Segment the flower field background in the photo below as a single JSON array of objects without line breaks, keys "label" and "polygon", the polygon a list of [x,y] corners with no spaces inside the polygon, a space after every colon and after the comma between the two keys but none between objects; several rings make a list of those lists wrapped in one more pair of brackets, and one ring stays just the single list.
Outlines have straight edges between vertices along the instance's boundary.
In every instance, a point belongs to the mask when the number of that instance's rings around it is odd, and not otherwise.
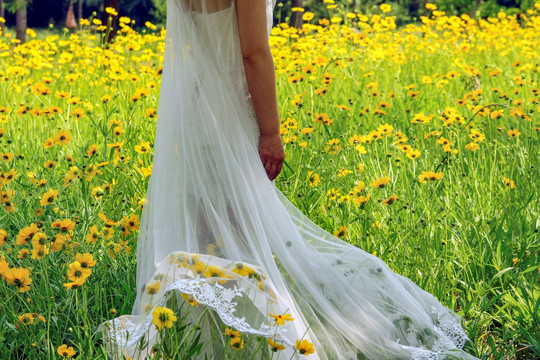
[{"label": "flower field background", "polygon": [[[306,11],[302,30],[282,24],[273,28],[270,40],[275,61],[286,162],[276,184],[295,205],[321,227],[383,259],[394,271],[408,277],[464,318],[464,326],[472,341],[467,350],[483,359],[540,359],[539,241],[540,215],[539,203],[540,59],[540,3],[524,14],[483,19],[449,16],[433,7],[420,23],[397,28],[392,16],[376,15],[369,17],[331,8],[331,18],[315,23]],[[148,22],[146,31],[135,32],[122,17],[120,33],[108,47],[101,44],[103,27],[88,20],[80,33],[28,32],[29,41],[23,45],[14,44],[9,30],[0,39],[0,359],[106,358],[104,345],[94,333],[98,324],[131,311],[135,293],[136,244],[137,230],[151,169],[165,33]],[[236,339],[230,358],[244,351]]]}]

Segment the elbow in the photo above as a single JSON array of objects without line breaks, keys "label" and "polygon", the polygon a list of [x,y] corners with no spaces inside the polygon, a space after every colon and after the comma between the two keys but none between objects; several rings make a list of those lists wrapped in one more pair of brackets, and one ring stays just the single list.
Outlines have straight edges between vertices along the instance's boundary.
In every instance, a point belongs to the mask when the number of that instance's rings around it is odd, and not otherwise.
[{"label": "elbow", "polygon": [[257,49],[243,50],[242,52],[242,56],[244,63],[251,64],[258,63],[264,61],[273,61],[271,53],[269,48],[255,48]]}]

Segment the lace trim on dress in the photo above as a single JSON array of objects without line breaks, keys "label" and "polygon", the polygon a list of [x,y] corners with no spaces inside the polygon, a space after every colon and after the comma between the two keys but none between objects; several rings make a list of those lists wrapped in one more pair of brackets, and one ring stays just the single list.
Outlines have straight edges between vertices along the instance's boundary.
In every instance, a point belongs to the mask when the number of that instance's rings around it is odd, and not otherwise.
[{"label": "lace trim on dress", "polygon": [[437,309],[434,307],[432,307],[432,312],[438,316],[439,326],[436,330],[438,330],[447,338],[457,347],[461,349],[469,339],[463,328],[460,325],[455,319],[451,317],[446,309]]},{"label": "lace trim on dress", "polygon": [[462,349],[469,338],[456,320],[450,317],[449,313],[432,306],[432,313],[438,317],[439,326],[432,327],[437,336],[437,339],[432,348],[432,350],[410,346],[403,346],[403,348],[410,351],[413,360],[440,360],[439,352],[440,354],[452,349]]},{"label": "lace trim on dress", "polygon": [[199,303],[208,306],[216,312],[227,326],[232,327],[243,333],[247,333],[272,339],[287,346],[295,351],[296,359],[307,360],[305,355],[299,354],[294,344],[283,335],[287,329],[279,328],[277,325],[273,326],[262,324],[260,328],[256,329],[246,322],[244,317],[240,318],[234,315],[237,303],[232,300],[236,297],[243,295],[244,289],[235,286],[233,289],[223,287],[217,283],[210,283],[196,279],[183,279],[169,285],[165,290],[162,297],[155,304],[145,317],[137,325],[129,320],[123,320],[116,318],[108,322],[108,337],[122,347],[129,346],[134,346],[147,332],[152,325],[152,312],[155,308],[163,305],[168,298],[168,294],[176,290],[182,293],[190,295]]},{"label": "lace trim on dress", "polygon": [[[135,345],[147,332],[152,325],[152,310],[164,304],[168,297],[167,295],[175,290],[191,296],[199,303],[207,306],[214,310],[220,317],[224,324],[241,332],[274,339],[295,351],[296,359],[306,360],[306,356],[298,353],[294,344],[284,336],[285,329],[274,326],[263,324],[257,329],[246,322],[244,317],[240,318],[235,315],[237,302],[233,301],[235,297],[242,297],[245,289],[236,287],[232,288],[226,288],[217,283],[210,283],[199,278],[193,279],[182,279],[169,285],[165,290],[162,297],[154,305],[144,318],[138,323],[134,323],[130,320],[117,318],[108,322],[108,337],[122,347]],[[438,317],[439,326],[432,329],[438,335],[436,341],[430,350],[424,348],[404,345],[402,347],[409,351],[413,360],[438,360],[442,358],[438,354],[457,348],[462,349],[468,339],[466,334],[457,321],[442,310],[432,307],[432,313]]]}]

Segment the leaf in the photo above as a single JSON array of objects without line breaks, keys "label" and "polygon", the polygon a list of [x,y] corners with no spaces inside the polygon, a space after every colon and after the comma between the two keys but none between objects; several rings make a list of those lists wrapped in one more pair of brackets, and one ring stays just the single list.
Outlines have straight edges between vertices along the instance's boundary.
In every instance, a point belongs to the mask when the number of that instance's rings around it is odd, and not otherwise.
[{"label": "leaf", "polygon": [[522,272],[522,274],[526,274],[533,271],[537,270],[540,267],[536,266],[532,266],[528,268]]},{"label": "leaf", "polygon": [[495,275],[494,275],[492,279],[495,279],[501,276],[505,273],[515,268],[513,267],[509,267],[500,271]]}]

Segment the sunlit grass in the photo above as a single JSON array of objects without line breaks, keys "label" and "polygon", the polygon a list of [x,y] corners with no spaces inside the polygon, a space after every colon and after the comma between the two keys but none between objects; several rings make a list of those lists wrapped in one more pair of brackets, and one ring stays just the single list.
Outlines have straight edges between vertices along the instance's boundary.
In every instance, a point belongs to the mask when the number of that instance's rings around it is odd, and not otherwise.
[{"label": "sunlit grass", "polygon": [[[535,11],[517,18],[504,16],[480,21],[436,13],[421,24],[395,29],[392,17],[339,16],[337,8],[331,21],[305,25],[302,32],[284,25],[273,28],[271,40],[278,78],[278,95],[287,162],[275,183],[297,207],[326,230],[384,259],[396,272],[405,275],[466,319],[465,328],[476,346],[469,349],[479,357],[494,359],[531,359],[539,357],[539,204],[539,50],[540,17]],[[104,346],[92,335],[100,322],[131,312],[135,291],[135,243],[138,223],[151,166],[165,32],[150,28],[139,34],[126,25],[109,48],[100,47],[101,25],[89,22],[81,33],[57,35],[37,31],[26,44],[16,47],[9,32],[0,37],[0,189],[2,197],[0,213],[0,335],[0,358],[58,358],[60,345],[69,345],[82,358],[104,358]],[[197,324],[185,324],[181,317],[173,330],[186,335],[198,352]],[[187,350],[164,346],[157,352]],[[75,277],[76,261],[85,268]],[[241,352],[224,347],[230,356]]]}]

